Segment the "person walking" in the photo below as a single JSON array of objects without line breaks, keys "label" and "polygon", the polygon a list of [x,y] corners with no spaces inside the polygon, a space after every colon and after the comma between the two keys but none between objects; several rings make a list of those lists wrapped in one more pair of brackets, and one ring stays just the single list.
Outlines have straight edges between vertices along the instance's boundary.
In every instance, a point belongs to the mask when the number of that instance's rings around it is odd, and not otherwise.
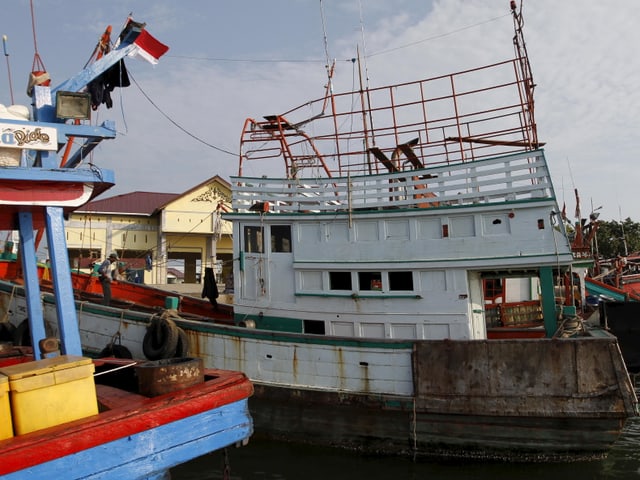
[{"label": "person walking", "polygon": [[116,253],[112,252],[105,261],[103,261],[98,270],[99,277],[101,284],[103,292],[103,304],[109,306],[111,301],[111,283],[112,279],[111,268],[111,264],[118,261],[118,257]]}]

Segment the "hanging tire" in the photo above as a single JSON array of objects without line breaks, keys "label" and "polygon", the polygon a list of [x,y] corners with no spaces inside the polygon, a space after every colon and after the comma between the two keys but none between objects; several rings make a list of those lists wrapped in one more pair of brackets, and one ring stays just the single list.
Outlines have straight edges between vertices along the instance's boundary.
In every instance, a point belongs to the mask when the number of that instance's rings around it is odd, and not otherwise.
[{"label": "hanging tire", "polygon": [[[32,346],[30,330],[29,319],[25,318],[15,329],[13,333],[13,344],[16,346]],[[45,321],[45,337],[53,337],[53,329],[49,322]]]},{"label": "hanging tire", "polygon": [[187,357],[189,356],[189,348],[190,350],[189,339],[187,333],[181,328],[177,326],[178,334],[178,339],[176,351],[174,356],[178,358]]},{"label": "hanging tire", "polygon": [[100,352],[99,357],[111,357],[123,359],[131,359],[133,358],[132,354],[129,349],[122,345],[116,344],[109,344]]},{"label": "hanging tire", "polygon": [[0,342],[13,342],[14,338],[14,335],[16,327],[12,324],[8,322],[0,322]]},{"label": "hanging tire", "polygon": [[172,358],[175,355],[178,344],[178,336],[179,338],[178,328],[172,320],[165,318],[154,318],[149,326],[143,339],[143,352],[146,358],[150,360],[156,360]]}]

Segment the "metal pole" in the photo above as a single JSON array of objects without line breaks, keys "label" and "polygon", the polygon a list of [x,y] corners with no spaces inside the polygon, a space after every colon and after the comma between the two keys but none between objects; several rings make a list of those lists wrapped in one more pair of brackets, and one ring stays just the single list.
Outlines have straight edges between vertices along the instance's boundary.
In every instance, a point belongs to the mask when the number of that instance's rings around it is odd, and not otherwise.
[{"label": "metal pole", "polygon": [[14,104],[14,100],[12,84],[11,72],[9,59],[9,55],[7,49],[7,35],[3,35],[2,39],[3,41],[3,47],[5,59],[6,59],[8,75],[8,80],[10,92],[10,97],[12,106]]}]

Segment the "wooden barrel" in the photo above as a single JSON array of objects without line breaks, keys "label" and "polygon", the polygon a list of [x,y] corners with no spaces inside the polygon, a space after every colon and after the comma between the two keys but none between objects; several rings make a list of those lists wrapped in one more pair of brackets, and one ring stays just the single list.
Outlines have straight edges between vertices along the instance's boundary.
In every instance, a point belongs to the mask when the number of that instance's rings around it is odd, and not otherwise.
[{"label": "wooden barrel", "polygon": [[139,393],[146,396],[153,397],[169,393],[195,385],[204,382],[204,369],[202,359],[196,358],[185,357],[181,358],[176,358],[164,359],[142,363],[135,367],[138,380],[138,385]]}]

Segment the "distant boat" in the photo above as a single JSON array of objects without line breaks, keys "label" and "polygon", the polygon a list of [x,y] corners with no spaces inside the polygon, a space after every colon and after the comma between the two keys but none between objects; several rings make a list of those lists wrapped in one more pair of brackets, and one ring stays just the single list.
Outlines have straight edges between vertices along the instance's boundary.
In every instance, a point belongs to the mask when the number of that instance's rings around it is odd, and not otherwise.
[{"label": "distant boat", "polygon": [[623,357],[629,371],[636,375],[640,372],[640,324],[639,320],[640,308],[640,254],[631,254],[624,257],[618,257],[609,261],[599,261],[600,274],[586,278],[585,285],[587,297],[592,303],[591,308],[597,312],[597,321],[600,326],[615,335],[618,340]]},{"label": "distant boat", "polygon": [[[514,59],[435,78],[338,94],[328,84],[325,96],[278,115],[247,119],[242,130],[239,175],[232,178],[234,204],[225,218],[233,222],[234,309],[209,307],[204,317],[181,311],[197,299],[167,295],[155,298],[156,313],[139,310],[158,292],[131,285],[131,303],[106,306],[76,298],[82,349],[94,355],[115,343],[136,357],[161,350],[169,356],[186,343],[207,367],[243,371],[256,389],[249,403],[257,434],[290,441],[339,447],[367,453],[478,460],[557,461],[598,458],[607,454],[629,418],[637,416],[637,399],[615,337],[602,329],[592,329],[580,321],[573,305],[555,295],[575,261],[563,223],[534,118],[533,81],[521,32],[522,18],[513,6],[516,54]],[[15,281],[1,281],[0,301],[14,327],[24,320],[23,291]],[[57,309],[53,294],[42,295],[46,319]],[[127,295],[127,284],[114,286],[114,297]],[[489,313],[486,304],[502,303],[500,314]]]}]

